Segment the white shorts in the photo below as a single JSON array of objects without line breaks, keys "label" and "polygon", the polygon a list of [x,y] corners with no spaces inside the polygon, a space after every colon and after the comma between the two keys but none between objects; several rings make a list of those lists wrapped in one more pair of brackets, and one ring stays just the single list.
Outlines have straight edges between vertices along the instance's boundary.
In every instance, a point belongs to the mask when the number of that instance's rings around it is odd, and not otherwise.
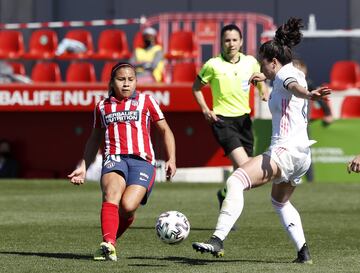
[{"label": "white shorts", "polygon": [[281,176],[272,181],[277,184],[284,182],[290,182],[294,186],[295,186],[301,183],[301,177],[306,173],[310,166],[311,162],[311,152],[310,147],[295,147],[287,148],[280,146],[274,146],[269,148],[269,150],[263,153],[271,157],[271,159],[275,161],[281,171]]}]

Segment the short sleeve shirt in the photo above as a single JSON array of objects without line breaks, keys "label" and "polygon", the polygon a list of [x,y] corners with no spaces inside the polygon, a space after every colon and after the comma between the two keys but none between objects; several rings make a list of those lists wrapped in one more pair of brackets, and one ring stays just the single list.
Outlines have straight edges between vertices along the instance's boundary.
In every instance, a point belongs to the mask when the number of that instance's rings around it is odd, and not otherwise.
[{"label": "short sleeve shirt", "polygon": [[309,141],[307,131],[307,112],[308,108],[307,103],[309,102],[305,99],[297,97],[290,91],[287,88],[290,83],[296,82],[307,89],[307,84],[304,73],[294,67],[292,63],[290,63],[283,66],[276,75],[273,84],[273,88],[269,100],[269,106],[272,116],[272,145],[282,145],[288,148],[288,145],[295,146],[303,145],[304,146],[309,146]]},{"label": "short sleeve shirt", "polygon": [[249,80],[252,74],[260,71],[260,67],[256,59],[252,56],[240,53],[240,60],[236,63],[231,63],[224,59],[221,54],[219,56],[212,58],[205,63],[198,75],[203,84],[210,84],[213,98],[213,110],[215,114],[231,117],[240,116],[251,112],[249,104],[249,93],[250,89]]},{"label": "short sleeve shirt", "polygon": [[135,91],[131,97],[120,101],[113,97],[107,98],[100,101],[95,108],[94,128],[106,128],[105,137],[104,150],[105,158],[107,155],[126,154],[130,154],[139,156],[154,165],[155,163],[155,156],[150,135],[150,122],[155,122],[165,118],[158,104],[153,97],[147,94],[139,93]]}]

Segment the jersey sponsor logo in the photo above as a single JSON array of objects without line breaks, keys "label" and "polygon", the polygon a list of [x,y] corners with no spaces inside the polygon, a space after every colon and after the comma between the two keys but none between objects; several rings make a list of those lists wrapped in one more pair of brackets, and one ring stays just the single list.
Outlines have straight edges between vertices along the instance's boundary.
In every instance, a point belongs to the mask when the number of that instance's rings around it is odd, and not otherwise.
[{"label": "jersey sponsor logo", "polygon": [[139,121],[139,111],[135,110],[137,111],[123,110],[125,111],[121,111],[112,113],[105,115],[105,120],[106,124],[108,124],[118,122],[122,122]]}]

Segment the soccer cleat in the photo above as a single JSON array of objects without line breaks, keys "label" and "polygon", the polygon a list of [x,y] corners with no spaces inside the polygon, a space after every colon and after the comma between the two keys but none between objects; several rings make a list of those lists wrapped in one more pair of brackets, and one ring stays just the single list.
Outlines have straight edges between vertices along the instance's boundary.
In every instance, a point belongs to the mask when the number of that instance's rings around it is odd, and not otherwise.
[{"label": "soccer cleat", "polygon": [[116,249],[115,248],[111,243],[103,242],[100,245],[99,250],[98,248],[94,254],[94,260],[97,261],[103,261],[108,260],[113,261],[117,261]]},{"label": "soccer cleat", "polygon": [[210,253],[214,256],[218,258],[224,256],[224,252],[223,241],[217,237],[216,236],[212,236],[208,241],[201,243],[203,242],[194,242],[192,245],[193,249],[202,253],[206,252]]},{"label": "soccer cleat", "polygon": [[311,264],[313,263],[310,255],[308,247],[306,243],[304,243],[304,244],[300,250],[297,254],[298,255],[296,259],[292,262],[295,263]]}]

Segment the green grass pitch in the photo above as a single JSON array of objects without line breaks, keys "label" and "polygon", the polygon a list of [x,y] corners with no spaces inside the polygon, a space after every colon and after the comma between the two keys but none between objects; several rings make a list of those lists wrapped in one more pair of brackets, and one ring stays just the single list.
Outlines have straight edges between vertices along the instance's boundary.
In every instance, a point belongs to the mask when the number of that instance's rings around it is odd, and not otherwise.
[{"label": "green grass pitch", "polygon": [[[211,235],[218,216],[218,206],[215,193],[221,184],[205,184],[169,183],[156,184],[148,204],[138,210],[137,217],[133,225],[117,244],[118,262],[92,262],[92,254],[101,241],[99,214],[101,205],[99,184],[91,182],[79,187],[75,186],[64,180],[0,180],[0,272],[34,272],[38,273],[63,272],[157,272],[280,272],[360,272],[360,183],[302,184],[294,193],[292,201],[301,214],[305,232],[314,263],[313,265],[300,265],[290,263],[295,257],[295,251],[270,204],[270,184],[245,193],[245,207],[241,218],[237,223],[239,230],[230,233],[225,243],[225,257],[217,259],[209,255],[195,252],[191,247],[191,241],[205,240]],[[166,210],[177,210],[183,212],[188,218],[191,224],[191,231],[188,239],[180,244],[172,246],[164,244],[156,237],[154,227],[157,216]]]}]

